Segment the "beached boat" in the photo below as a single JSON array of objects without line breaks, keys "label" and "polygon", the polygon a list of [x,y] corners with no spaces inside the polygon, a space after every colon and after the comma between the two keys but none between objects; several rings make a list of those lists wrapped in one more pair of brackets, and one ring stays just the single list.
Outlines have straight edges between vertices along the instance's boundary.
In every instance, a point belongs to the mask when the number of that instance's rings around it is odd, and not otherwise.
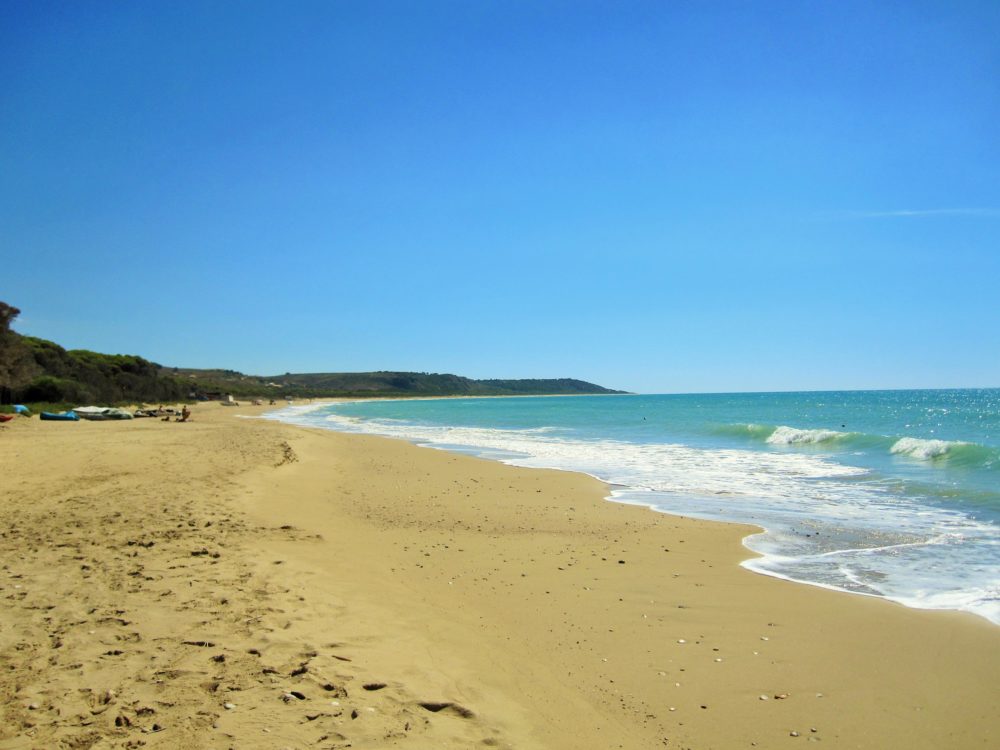
[{"label": "beached boat", "polygon": [[78,407],[74,409],[75,413],[82,419],[94,421],[129,419],[133,418],[132,414],[123,409],[91,406],[85,407]]},{"label": "beached boat", "polygon": [[55,413],[51,412],[43,412],[40,413],[40,419],[48,421],[78,421],[79,417],[72,411]]},{"label": "beached boat", "polygon": [[11,421],[16,416],[12,414],[0,414],[0,422],[6,422]]}]

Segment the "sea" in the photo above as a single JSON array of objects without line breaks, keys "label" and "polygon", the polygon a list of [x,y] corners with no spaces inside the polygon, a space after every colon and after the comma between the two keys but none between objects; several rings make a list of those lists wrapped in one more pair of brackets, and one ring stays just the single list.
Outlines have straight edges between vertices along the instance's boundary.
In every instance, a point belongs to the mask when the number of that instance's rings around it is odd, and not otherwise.
[{"label": "sea", "polygon": [[376,400],[290,406],[267,415],[272,419],[340,431],[391,436],[432,448],[471,454],[519,466],[581,471],[609,483],[611,501],[647,506],[654,511],[704,519],[754,524],[764,530],[747,537],[743,544],[755,553],[742,566],[758,573],[858,594],[885,598],[911,607],[970,611],[1000,625],[1000,389],[921,390],[660,395],[624,395]]}]

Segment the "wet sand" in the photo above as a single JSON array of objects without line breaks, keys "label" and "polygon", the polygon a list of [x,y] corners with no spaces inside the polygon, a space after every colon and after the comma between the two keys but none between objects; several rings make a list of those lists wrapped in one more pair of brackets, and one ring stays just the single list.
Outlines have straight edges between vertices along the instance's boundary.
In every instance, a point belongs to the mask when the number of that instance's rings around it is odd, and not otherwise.
[{"label": "wet sand", "polygon": [[1000,744],[1000,628],[970,614],[929,612],[759,576],[737,567],[749,554],[739,542],[752,528],[672,517],[605,501],[606,487],[582,474],[519,469],[379,438],[343,435],[239,417],[265,409],[199,404],[192,422],[47,423],[20,419],[0,429],[0,602],[0,747],[414,748],[773,748],[807,743],[836,748],[989,748]]}]

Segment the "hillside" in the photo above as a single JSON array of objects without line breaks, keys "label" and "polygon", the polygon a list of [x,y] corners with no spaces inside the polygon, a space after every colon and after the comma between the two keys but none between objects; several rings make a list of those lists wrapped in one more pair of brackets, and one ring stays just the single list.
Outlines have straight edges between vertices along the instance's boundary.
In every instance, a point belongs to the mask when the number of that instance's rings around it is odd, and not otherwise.
[{"label": "hillside", "polygon": [[85,350],[67,350],[55,343],[39,338],[22,335],[10,330],[10,324],[19,313],[18,309],[0,301],[0,403],[23,402],[33,403],[110,404],[133,402],[153,402],[172,401],[188,398],[190,386],[179,379],[162,375],[160,366],[135,355],[108,355]]},{"label": "hillside", "polygon": [[198,398],[211,399],[226,394],[242,397],[289,397],[382,396],[530,395],[620,393],[590,383],[573,379],[475,380],[455,375],[406,372],[335,373],[314,373],[265,376],[247,375],[233,370],[215,369],[168,368],[135,355],[103,354],[86,350],[67,350],[53,342],[17,333],[9,326],[21,311],[0,301],[0,402],[87,404],[154,403]]},{"label": "hillside", "polygon": [[202,370],[176,368],[168,371],[171,375],[183,378],[203,390],[222,388],[237,395],[254,395],[273,393],[303,397],[342,396],[451,396],[593,394],[622,393],[601,386],[574,379],[477,380],[450,374],[382,371],[358,373],[310,373],[263,376],[251,376],[228,370]]}]

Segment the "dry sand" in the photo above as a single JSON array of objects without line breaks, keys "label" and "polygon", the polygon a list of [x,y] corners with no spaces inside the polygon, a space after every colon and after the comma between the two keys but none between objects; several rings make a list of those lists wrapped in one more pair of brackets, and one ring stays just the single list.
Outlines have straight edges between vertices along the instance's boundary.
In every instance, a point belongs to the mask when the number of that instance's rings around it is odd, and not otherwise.
[{"label": "dry sand", "polygon": [[1000,628],[969,614],[928,612],[758,576],[737,566],[748,554],[738,541],[753,529],[677,518],[603,501],[607,488],[584,475],[514,468],[383,439],[327,433],[238,416],[263,410],[201,404],[187,425],[157,421],[65,423],[20,419],[0,429],[0,750],[11,748],[727,748],[794,748],[808,742],[831,748],[991,748],[1000,745]]}]

